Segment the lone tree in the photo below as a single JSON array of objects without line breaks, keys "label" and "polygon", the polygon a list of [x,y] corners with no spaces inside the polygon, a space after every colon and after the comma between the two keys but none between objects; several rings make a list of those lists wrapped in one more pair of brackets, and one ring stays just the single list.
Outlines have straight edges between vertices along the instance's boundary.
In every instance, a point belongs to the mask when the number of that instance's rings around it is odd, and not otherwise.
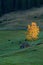
[{"label": "lone tree", "polygon": [[29,24],[28,27],[26,34],[26,39],[29,40],[34,40],[38,39],[39,30],[39,26],[36,26],[38,25],[34,22],[32,22],[30,26]]}]

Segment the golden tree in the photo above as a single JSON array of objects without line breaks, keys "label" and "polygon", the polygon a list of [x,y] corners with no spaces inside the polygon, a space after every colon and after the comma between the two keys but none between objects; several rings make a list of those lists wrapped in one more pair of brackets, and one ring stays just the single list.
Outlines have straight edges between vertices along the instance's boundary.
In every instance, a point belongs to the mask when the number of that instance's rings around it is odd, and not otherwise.
[{"label": "golden tree", "polygon": [[38,25],[34,22],[33,21],[31,25],[28,25],[28,28],[26,34],[26,39],[29,40],[34,40],[38,39],[39,30],[39,26],[36,26]]}]

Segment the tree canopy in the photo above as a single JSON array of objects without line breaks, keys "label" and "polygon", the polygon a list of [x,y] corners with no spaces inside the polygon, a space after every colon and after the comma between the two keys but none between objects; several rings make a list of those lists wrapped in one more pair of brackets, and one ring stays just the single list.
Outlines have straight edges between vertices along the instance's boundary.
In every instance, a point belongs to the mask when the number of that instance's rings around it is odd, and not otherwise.
[{"label": "tree canopy", "polygon": [[8,12],[18,10],[22,10],[29,9],[33,7],[41,7],[39,6],[43,5],[43,0],[0,0],[0,15],[1,15]]}]

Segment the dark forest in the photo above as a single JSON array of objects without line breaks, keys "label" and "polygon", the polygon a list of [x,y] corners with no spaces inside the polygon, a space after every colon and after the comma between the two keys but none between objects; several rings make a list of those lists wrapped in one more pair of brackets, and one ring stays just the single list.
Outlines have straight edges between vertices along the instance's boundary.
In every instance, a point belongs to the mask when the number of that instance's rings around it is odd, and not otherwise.
[{"label": "dark forest", "polygon": [[41,7],[43,4],[43,0],[0,0],[0,15],[4,15],[2,14],[7,13],[13,11],[24,10],[29,9],[35,7]]}]

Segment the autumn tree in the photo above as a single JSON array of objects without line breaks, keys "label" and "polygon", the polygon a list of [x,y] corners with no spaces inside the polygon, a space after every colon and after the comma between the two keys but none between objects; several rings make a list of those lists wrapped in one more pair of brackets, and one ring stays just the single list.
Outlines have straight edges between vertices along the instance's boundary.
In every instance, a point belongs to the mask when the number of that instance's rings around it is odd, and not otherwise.
[{"label": "autumn tree", "polygon": [[34,22],[33,21],[31,25],[28,25],[28,28],[26,34],[26,39],[29,40],[33,40],[38,39],[39,30],[39,26],[36,26],[38,25]]}]

